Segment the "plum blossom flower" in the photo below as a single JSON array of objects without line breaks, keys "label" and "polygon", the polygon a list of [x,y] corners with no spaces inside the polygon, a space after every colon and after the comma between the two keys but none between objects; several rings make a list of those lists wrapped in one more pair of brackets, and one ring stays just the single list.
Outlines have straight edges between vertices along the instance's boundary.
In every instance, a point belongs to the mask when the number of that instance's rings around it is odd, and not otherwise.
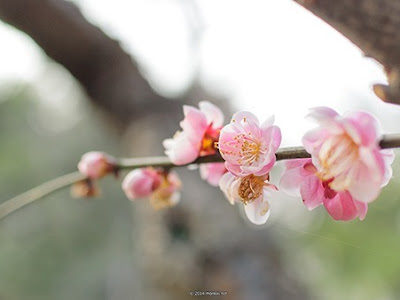
[{"label": "plum blossom flower", "polygon": [[117,168],[115,159],[109,155],[105,153],[96,151],[85,153],[78,164],[78,170],[83,174],[92,179],[97,179],[105,176],[110,173],[115,173]]},{"label": "plum blossom flower", "polygon": [[383,184],[387,182],[391,175],[391,170],[390,165],[393,158],[393,153],[389,150],[382,151],[379,146],[379,141],[381,137],[376,119],[371,115],[365,112],[354,112],[345,116],[341,116],[333,110],[325,107],[318,107],[310,111],[309,117],[315,120],[320,125],[315,129],[310,131],[303,137],[303,144],[307,152],[311,153],[312,159],[312,163],[317,170],[315,175],[331,189],[336,192],[349,192],[352,197],[358,201],[368,203],[376,199]]},{"label": "plum blossom flower", "polygon": [[206,164],[201,164],[200,167],[200,174],[202,179],[207,181],[210,185],[214,186],[218,186],[221,178],[227,171],[227,170],[224,163],[208,163]]},{"label": "plum blossom flower", "polygon": [[311,159],[298,159],[285,162],[286,169],[280,181],[280,189],[292,196],[296,197],[301,196],[306,207],[311,210],[323,204],[330,215],[335,220],[349,221],[358,217],[361,221],[365,218],[368,208],[368,204],[357,200],[346,190],[338,191],[333,190],[329,185],[332,181],[322,181],[317,175],[318,172],[316,167],[312,163]]},{"label": "plum blossom flower", "polygon": [[256,116],[249,112],[242,111],[233,115],[231,123],[222,128],[218,144],[219,150],[222,156],[225,160],[225,167],[233,174],[240,177],[246,176],[253,174],[256,176],[263,176],[269,172],[273,166],[276,160],[275,154],[281,142],[281,134],[280,130],[277,126],[273,126],[274,118],[270,116],[260,127],[259,122]]},{"label": "plum blossom flower", "polygon": [[199,109],[191,106],[184,106],[183,109],[185,118],[180,124],[182,131],[177,132],[172,139],[167,139],[163,141],[166,155],[168,156],[175,165],[182,165],[190,163],[200,156],[204,156],[214,154],[216,151],[214,144],[218,140],[219,132],[222,127],[224,118],[220,109],[208,101],[201,101],[199,104]]},{"label": "plum blossom flower", "polygon": [[270,203],[268,199],[270,196],[270,191],[276,191],[277,189],[275,185],[269,183],[269,174],[258,176],[251,174],[244,177],[238,177],[228,172],[223,175],[220,181],[220,187],[229,202],[233,205],[237,202],[243,203],[246,215],[251,222],[258,225],[264,224],[270,216]]},{"label": "plum blossom flower", "polygon": [[155,209],[170,207],[176,205],[180,199],[180,194],[181,182],[175,172],[166,172],[163,170],[157,170],[148,166],[148,168],[136,169],[128,173],[123,181],[122,186],[126,196],[131,200],[135,200],[139,198],[150,198],[150,201]]}]

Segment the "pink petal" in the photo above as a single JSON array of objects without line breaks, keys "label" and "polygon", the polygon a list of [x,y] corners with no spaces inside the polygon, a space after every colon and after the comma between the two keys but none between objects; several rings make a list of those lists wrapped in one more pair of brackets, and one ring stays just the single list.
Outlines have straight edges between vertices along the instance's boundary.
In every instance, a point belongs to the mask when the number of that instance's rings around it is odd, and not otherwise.
[{"label": "pink petal", "polygon": [[368,209],[368,204],[363,202],[358,201],[353,199],[355,205],[358,212],[358,216],[361,221],[365,219]]},{"label": "pink petal", "polygon": [[163,141],[163,146],[166,148],[165,153],[175,165],[184,165],[192,162],[198,157],[199,153],[199,146],[194,146],[188,138],[185,132],[181,132],[176,136],[172,139],[167,139]]},{"label": "pink petal", "polygon": [[331,124],[336,122],[335,119],[338,115],[339,116],[337,112],[327,107],[317,107],[310,109],[310,110],[309,114],[305,117],[312,120],[321,125],[331,125]]},{"label": "pink petal", "polygon": [[259,121],[257,117],[252,113],[247,111],[242,111],[235,113],[232,118],[231,122],[231,124],[234,119],[236,121],[233,123],[239,123],[245,119],[253,122],[258,125],[259,125]]},{"label": "pink petal", "polygon": [[305,178],[303,182],[300,187],[300,193],[303,200],[303,202],[308,209],[311,210],[318,206],[322,204],[325,198],[325,190],[319,178],[313,175]]},{"label": "pink petal", "polygon": [[345,129],[355,142],[362,145],[366,146],[375,145],[381,136],[379,132],[379,126],[376,118],[368,113],[364,112],[353,112],[346,116],[343,120],[343,125]]},{"label": "pink petal", "polygon": [[274,124],[275,118],[273,115],[271,116],[264,121],[261,126],[262,129],[265,129],[270,127]]},{"label": "pink petal", "polygon": [[225,173],[221,178],[219,182],[219,186],[222,191],[226,197],[230,204],[234,205],[237,198],[234,191],[231,189],[237,185],[233,185],[237,178],[232,174],[228,172],[229,173]]},{"label": "pink petal", "polygon": [[200,102],[199,103],[199,107],[201,111],[205,114],[207,121],[208,124],[213,124],[213,128],[218,128],[222,126],[224,121],[224,116],[222,112],[218,107],[211,103],[207,101],[202,101]]},{"label": "pink petal", "polygon": [[295,160],[289,160],[285,162],[286,168],[280,180],[279,186],[283,191],[291,196],[296,197],[300,197],[300,188],[305,179],[307,175],[312,175],[310,174],[305,175],[304,165],[312,160],[308,159],[297,159]]},{"label": "pink petal", "polygon": [[252,134],[259,135],[257,131],[258,130],[259,132],[259,123],[258,119],[255,115],[250,112],[246,111],[242,111],[235,113],[232,118],[230,123],[232,127],[235,132],[240,133],[248,134],[248,132],[252,132]]},{"label": "pink petal", "polygon": [[[275,154],[272,154],[272,157],[270,158],[268,163],[266,165],[265,162],[262,164],[265,164],[262,168],[259,168],[259,170],[253,173],[255,174],[253,175],[260,176],[267,174],[273,167],[276,161],[276,157]],[[243,167],[242,168],[243,170]]]},{"label": "pink petal", "polygon": [[261,134],[266,141],[270,141],[269,146],[269,150],[275,152],[279,147],[281,143],[281,138],[282,140],[280,128],[276,126],[272,126],[267,128],[262,128]]},{"label": "pink petal", "polygon": [[326,198],[324,201],[324,205],[326,209],[331,216],[334,220],[338,220],[349,221],[359,216],[361,220],[365,217],[367,210],[366,204],[359,203],[355,204],[355,202],[349,192],[340,192],[333,198]]},{"label": "pink petal", "polygon": [[302,166],[304,166],[306,163],[311,162],[311,159],[307,158],[305,159],[292,159],[284,161],[284,163],[286,170],[287,170],[295,168]]},{"label": "pink petal", "polygon": [[227,171],[225,167],[224,163],[210,163],[206,164],[201,164],[200,167],[200,174],[202,179],[207,181],[210,185],[217,186],[219,185],[219,182],[221,178]]},{"label": "pink petal", "polygon": [[113,171],[115,167],[115,159],[107,154],[103,152],[95,151],[90,151],[92,152],[85,153],[82,157],[78,164],[78,170],[83,174],[92,179],[97,179],[105,176]]},{"label": "pink petal", "polygon": [[124,179],[122,183],[122,187],[126,195],[129,199],[134,200],[138,198],[149,197],[153,191],[160,185],[161,178],[158,172],[153,169],[147,168],[145,169],[136,169],[128,173]]},{"label": "pink petal", "polygon": [[306,133],[303,137],[302,142],[307,152],[313,155],[318,155],[319,150],[321,147],[323,142],[331,135],[329,131],[326,129],[316,128],[318,129],[311,130]]},{"label": "pink petal", "polygon": [[265,167],[261,165],[257,165],[255,166],[242,166],[240,167],[242,171],[241,175],[248,175],[253,174],[257,176],[261,176],[267,174],[270,170],[270,168],[265,168]]},{"label": "pink petal", "polygon": [[237,149],[233,146],[237,146],[233,142],[237,134],[234,130],[232,126],[229,124],[225,126],[224,126],[220,132],[219,143],[218,141],[219,146],[219,150],[222,156],[225,160],[230,162],[237,161],[240,157],[236,155]]},{"label": "pink petal", "polygon": [[251,222],[257,225],[261,225],[265,223],[268,219],[270,214],[270,203],[266,200],[264,196],[260,196],[260,197],[256,199],[252,202],[247,204],[248,205],[244,205],[244,209],[247,217]]},{"label": "pink petal", "polygon": [[247,174],[240,169],[242,168],[238,165],[235,165],[230,163],[227,161],[226,160],[225,165],[226,169],[231,173],[239,177],[249,175]]},{"label": "pink petal", "polygon": [[392,149],[384,149],[379,151],[384,161],[385,168],[384,172],[384,176],[382,182],[382,187],[388,184],[392,176],[393,171],[392,170],[391,165],[393,162],[395,157]]},{"label": "pink petal", "polygon": [[197,143],[201,141],[208,126],[206,117],[203,112],[194,107],[185,105],[183,108],[185,116],[184,120],[180,122],[180,125],[187,136],[193,143]]},{"label": "pink petal", "polygon": [[371,175],[376,175],[373,177],[375,177],[377,181],[382,181],[385,171],[385,161],[381,153],[377,148],[373,149],[364,147],[360,147],[359,149],[359,153],[361,161],[362,161],[371,173]]},{"label": "pink petal", "polygon": [[[385,169],[383,158],[376,154],[374,155],[375,161],[375,167],[368,166],[361,162],[355,163],[352,168],[349,172],[348,177],[348,190],[354,198],[362,202],[369,203],[376,199],[380,192],[381,187],[385,180],[384,175],[384,167]],[[367,151],[363,154],[366,155]]]},{"label": "pink petal", "polygon": [[265,182],[265,188],[273,191],[278,191],[278,187],[276,185],[269,183]]}]

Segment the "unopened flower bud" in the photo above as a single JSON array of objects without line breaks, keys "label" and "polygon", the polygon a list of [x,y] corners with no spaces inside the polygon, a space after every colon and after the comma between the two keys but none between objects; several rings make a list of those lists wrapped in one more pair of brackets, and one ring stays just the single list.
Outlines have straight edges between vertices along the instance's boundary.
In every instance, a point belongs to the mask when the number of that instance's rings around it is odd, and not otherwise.
[{"label": "unopened flower bud", "polygon": [[136,199],[150,196],[153,192],[153,191],[159,187],[162,179],[160,172],[152,168],[143,168],[141,169],[136,169],[128,173],[124,180],[123,179],[122,187],[126,195],[131,201]]},{"label": "unopened flower bud", "polygon": [[116,173],[116,162],[114,158],[105,153],[93,151],[94,152],[89,152],[83,155],[78,165],[78,168],[81,173],[92,179],[97,179],[105,176],[110,173]]},{"label": "unopened flower bud", "polygon": [[93,181],[89,179],[84,179],[86,180],[82,180],[75,183],[71,186],[71,193],[72,197],[77,198],[94,197],[99,195],[100,194],[100,190],[99,189]]},{"label": "unopened flower bud", "polygon": [[179,203],[181,196],[180,192],[182,184],[178,176],[175,172],[169,172],[167,173],[163,172],[161,178],[162,178],[160,186],[152,193],[150,200],[152,206],[156,209],[168,208],[174,206]]}]

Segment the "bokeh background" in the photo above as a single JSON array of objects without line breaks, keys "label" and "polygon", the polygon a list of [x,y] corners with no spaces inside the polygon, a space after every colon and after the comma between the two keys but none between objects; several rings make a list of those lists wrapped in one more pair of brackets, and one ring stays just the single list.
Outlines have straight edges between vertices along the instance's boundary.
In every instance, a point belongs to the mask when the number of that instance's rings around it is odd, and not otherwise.
[{"label": "bokeh background", "polygon": [[[119,122],[118,115],[89,99],[84,86],[72,76],[68,70],[48,57],[32,38],[0,21],[0,167],[1,202],[51,178],[74,171],[81,155],[90,150],[101,150],[117,156],[148,156],[162,154],[161,141],[174,133],[182,116],[181,103],[195,104],[205,98],[224,107],[227,122],[232,111],[239,109],[252,110],[261,120],[274,113],[283,134],[283,146],[299,145],[303,133],[314,125],[303,119],[310,107],[326,105],[344,113],[349,110],[360,109],[373,113],[380,120],[383,133],[400,133],[400,107],[383,103],[370,91],[371,84],[386,80],[381,66],[363,54],[347,40],[320,20],[289,0],[214,1],[158,0],[111,1],[77,0],[72,3],[79,7],[85,19],[99,27],[110,37],[119,41],[121,46],[137,63],[142,77],[147,79],[155,95],[165,98],[165,111],[132,100],[131,106],[138,112],[128,121]],[[300,200],[282,195],[272,201],[271,217],[265,226],[255,227],[248,223],[239,208],[232,208],[219,191],[202,182],[196,171],[178,170],[185,184],[181,205],[167,211],[153,211],[145,200],[131,204],[120,190],[120,180],[106,179],[101,182],[102,195],[95,199],[72,199],[67,188],[22,209],[0,221],[0,299],[188,299],[189,291],[204,290],[228,291],[227,299],[398,299],[400,295],[400,195],[398,158],[394,163],[394,176],[377,201],[372,204],[365,221],[339,222],[332,221],[322,207],[308,212]],[[278,183],[282,168],[279,164],[271,177],[273,182]],[[132,81],[132,89],[141,89]]]}]

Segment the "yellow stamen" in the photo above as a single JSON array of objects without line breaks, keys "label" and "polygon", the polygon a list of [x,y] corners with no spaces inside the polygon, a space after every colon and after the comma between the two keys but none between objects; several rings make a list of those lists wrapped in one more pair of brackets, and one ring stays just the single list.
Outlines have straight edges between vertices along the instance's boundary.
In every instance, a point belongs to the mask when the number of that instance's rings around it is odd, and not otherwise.
[{"label": "yellow stamen", "polygon": [[256,176],[252,174],[243,178],[240,184],[238,191],[239,196],[242,200],[243,203],[246,204],[250,203],[262,195],[264,186],[266,186],[266,182],[265,181],[269,178],[266,176]]},{"label": "yellow stamen", "polygon": [[328,139],[323,143],[319,154],[319,158],[322,169],[316,174],[321,180],[326,181],[333,179],[329,184],[329,186],[337,191],[347,189],[349,182],[347,176],[351,169],[353,162],[358,159],[358,146],[349,135],[345,134],[335,136]]}]

